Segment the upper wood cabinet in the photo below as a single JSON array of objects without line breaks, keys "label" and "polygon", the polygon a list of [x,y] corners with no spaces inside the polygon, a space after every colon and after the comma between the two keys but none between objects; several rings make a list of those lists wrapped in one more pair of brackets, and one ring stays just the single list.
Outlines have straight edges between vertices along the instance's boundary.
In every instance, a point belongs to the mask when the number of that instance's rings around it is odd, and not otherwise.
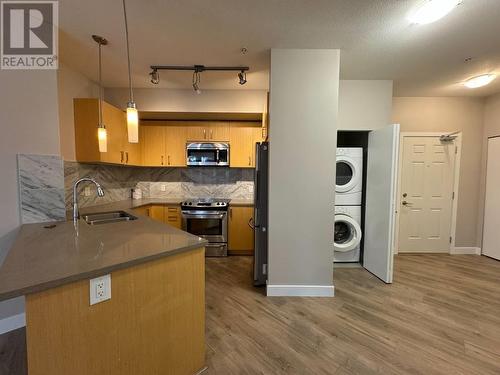
[{"label": "upper wood cabinet", "polygon": [[255,167],[255,143],[263,141],[263,128],[259,126],[251,126],[253,123],[243,122],[231,122],[230,131],[230,167],[251,168]]},{"label": "upper wood cabinet", "polygon": [[225,121],[192,121],[188,122],[185,122],[187,132],[186,136],[188,141],[220,141],[225,142],[229,141],[229,122]]},{"label": "upper wood cabinet", "polygon": [[126,116],[125,112],[105,102],[102,103],[103,121],[107,130],[107,152],[103,153],[99,152],[97,133],[97,127],[99,119],[99,108],[98,99],[90,98],[76,98],[74,102],[75,138],[75,144],[76,160],[82,162],[100,162],[118,164],[141,165],[141,158],[139,144],[129,144],[127,134]]},{"label": "upper wood cabinet", "polygon": [[186,145],[186,128],[181,126],[165,126],[161,124],[155,125],[146,125],[141,122],[140,131],[140,141],[139,143],[141,147],[143,166],[162,166],[181,167],[186,165],[186,153],[185,149]]},{"label": "upper wood cabinet", "polygon": [[254,248],[254,232],[249,225],[250,220],[253,218],[253,207],[249,206],[235,206],[229,208],[228,233],[228,249],[231,254],[240,255],[249,255],[253,254]]}]

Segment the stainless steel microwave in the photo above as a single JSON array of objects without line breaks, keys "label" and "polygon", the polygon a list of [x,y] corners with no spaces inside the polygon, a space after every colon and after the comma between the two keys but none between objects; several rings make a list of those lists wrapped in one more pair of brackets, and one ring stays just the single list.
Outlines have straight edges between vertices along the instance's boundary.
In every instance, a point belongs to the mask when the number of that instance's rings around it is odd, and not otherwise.
[{"label": "stainless steel microwave", "polygon": [[187,143],[186,150],[187,161],[186,162],[187,166],[229,166],[229,156],[230,148],[228,143],[202,142],[204,143]]}]

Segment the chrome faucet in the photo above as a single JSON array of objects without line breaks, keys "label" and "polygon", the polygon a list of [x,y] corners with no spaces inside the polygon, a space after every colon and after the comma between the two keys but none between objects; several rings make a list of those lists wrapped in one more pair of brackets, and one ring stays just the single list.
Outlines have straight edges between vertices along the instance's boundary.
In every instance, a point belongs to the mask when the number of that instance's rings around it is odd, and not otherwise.
[{"label": "chrome faucet", "polygon": [[99,197],[103,197],[105,195],[101,185],[91,178],[86,177],[78,180],[74,183],[73,188],[73,220],[76,222],[79,218],[78,197],[77,189],[78,185],[82,182],[91,182],[95,184],[97,190],[97,194]]}]

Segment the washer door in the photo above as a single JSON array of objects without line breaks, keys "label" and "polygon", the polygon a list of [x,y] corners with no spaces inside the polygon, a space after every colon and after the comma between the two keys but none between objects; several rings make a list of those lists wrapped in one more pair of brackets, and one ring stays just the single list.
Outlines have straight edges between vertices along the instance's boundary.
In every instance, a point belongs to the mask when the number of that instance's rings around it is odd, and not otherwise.
[{"label": "washer door", "polygon": [[334,251],[345,252],[350,251],[359,246],[361,240],[362,234],[361,229],[358,223],[351,217],[347,215],[343,214],[335,214],[334,235]]},{"label": "washer door", "polygon": [[343,193],[347,192],[353,188],[356,184],[358,172],[354,165],[352,159],[346,156],[338,156],[336,162],[336,192]]}]

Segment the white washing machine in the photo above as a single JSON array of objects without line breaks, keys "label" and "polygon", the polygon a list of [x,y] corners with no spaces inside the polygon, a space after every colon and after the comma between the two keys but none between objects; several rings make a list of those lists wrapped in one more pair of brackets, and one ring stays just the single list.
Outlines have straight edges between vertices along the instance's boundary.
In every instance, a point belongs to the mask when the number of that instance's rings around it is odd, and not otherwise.
[{"label": "white washing machine", "polygon": [[336,155],[336,185],[335,189],[336,193],[335,198],[335,205],[362,205],[362,191],[363,153],[363,149],[359,147],[347,147],[345,148],[337,148]]},{"label": "white washing machine", "polygon": [[335,206],[334,242],[334,262],[360,262],[360,245],[362,236],[361,223],[361,206]]}]

